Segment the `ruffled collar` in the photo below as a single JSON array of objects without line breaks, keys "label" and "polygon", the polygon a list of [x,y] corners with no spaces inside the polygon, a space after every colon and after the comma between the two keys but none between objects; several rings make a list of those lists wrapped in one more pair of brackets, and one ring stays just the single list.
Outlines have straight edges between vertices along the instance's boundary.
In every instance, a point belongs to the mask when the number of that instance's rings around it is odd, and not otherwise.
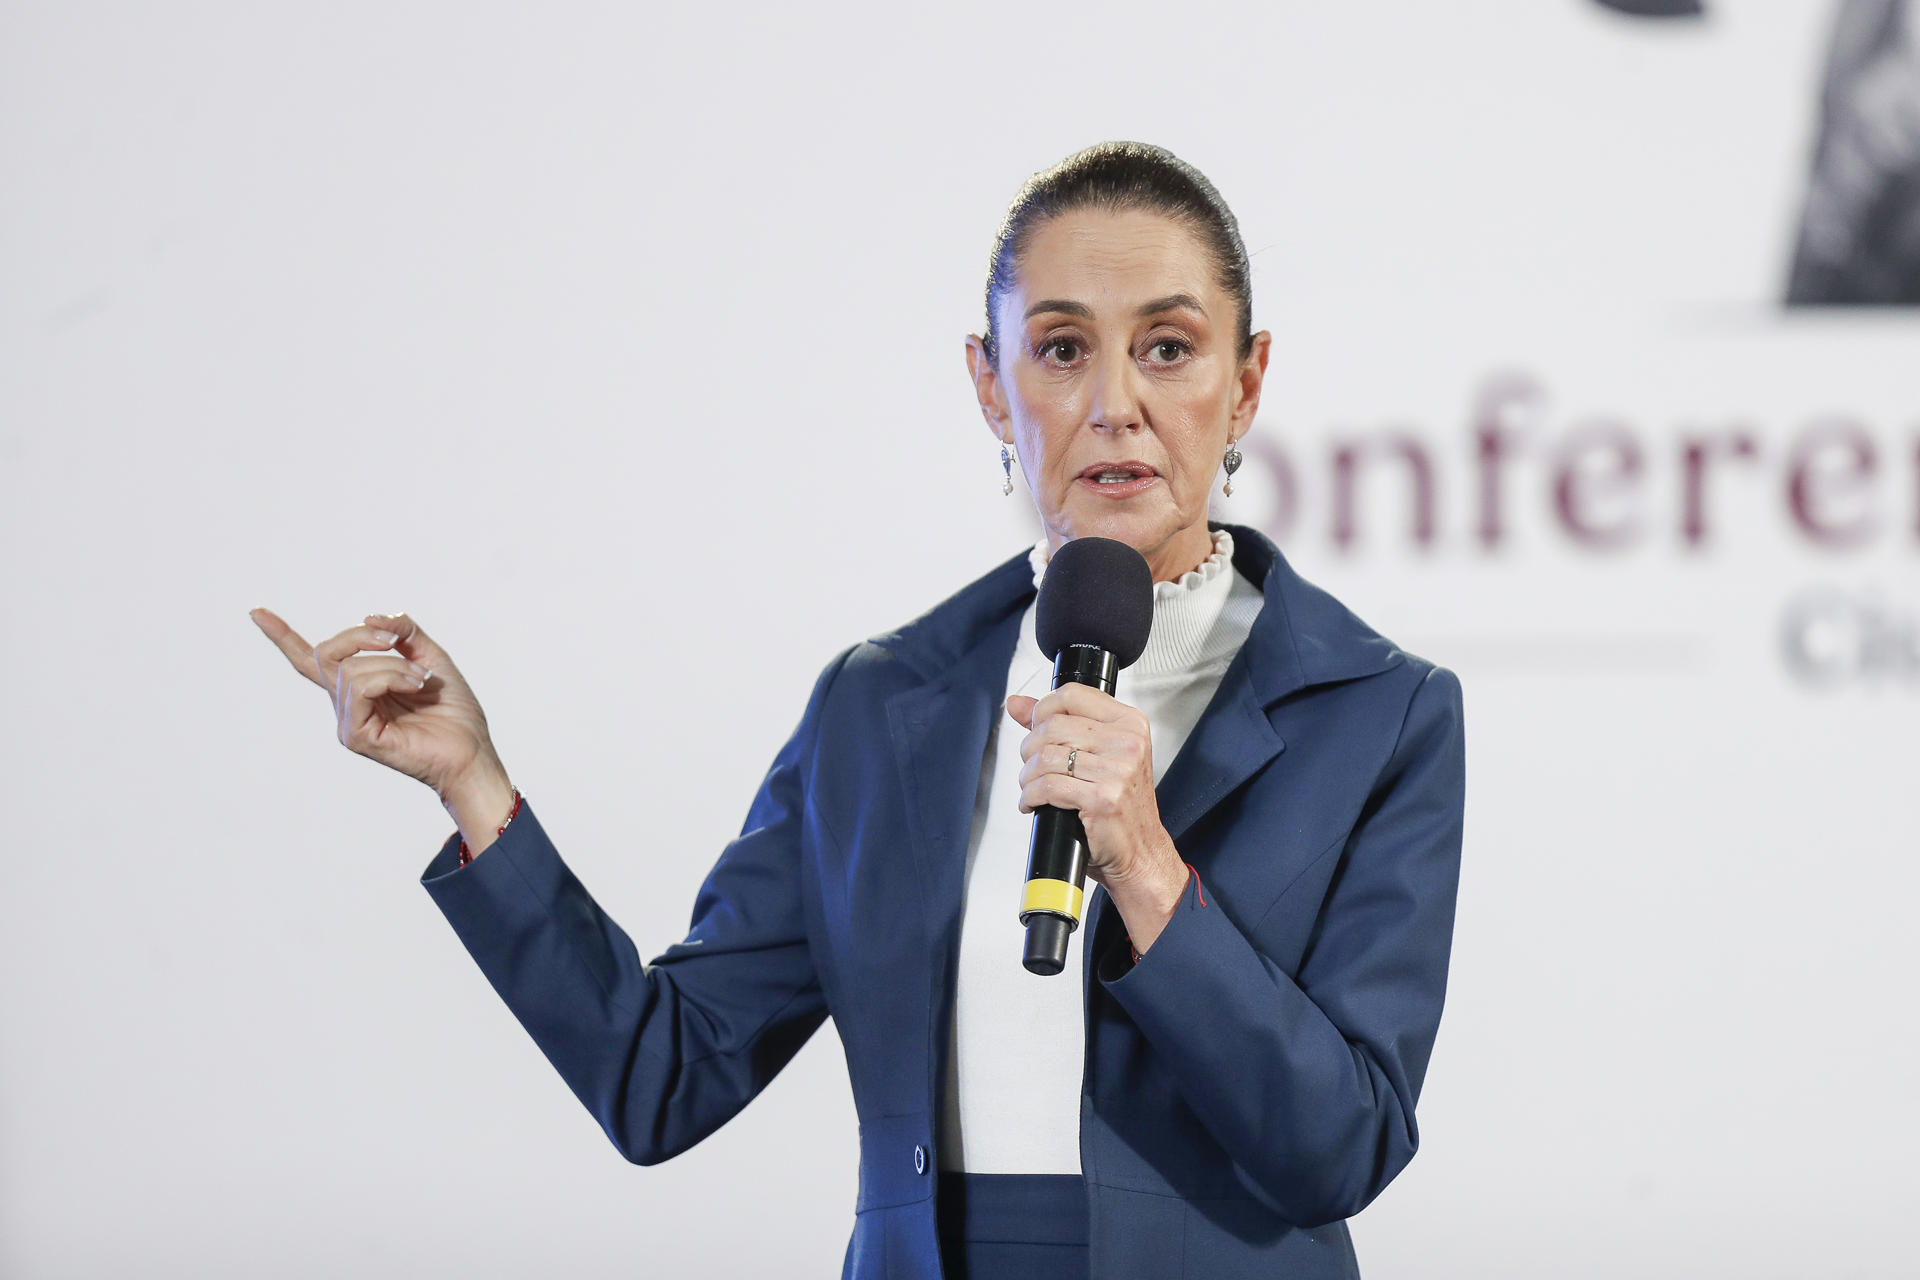
[{"label": "ruffled collar", "polygon": [[[1226,529],[1212,530],[1213,552],[1197,566],[1173,580],[1154,583],[1153,622],[1146,650],[1130,670],[1134,678],[1186,672],[1230,655],[1243,634],[1231,638],[1215,632],[1232,591],[1235,579],[1232,561],[1235,541]],[[1029,553],[1036,590],[1043,580],[1049,557],[1048,544],[1043,538]],[[1258,588],[1249,584],[1248,588],[1257,598]]]},{"label": "ruffled collar", "polygon": [[[1196,590],[1231,570],[1235,542],[1226,528],[1212,530],[1213,552],[1195,568],[1170,581],[1156,582],[1154,588],[1156,602],[1174,597],[1182,593]],[[1029,552],[1029,562],[1033,571],[1033,584],[1036,590],[1041,586],[1050,557],[1047,539],[1041,538]]]}]

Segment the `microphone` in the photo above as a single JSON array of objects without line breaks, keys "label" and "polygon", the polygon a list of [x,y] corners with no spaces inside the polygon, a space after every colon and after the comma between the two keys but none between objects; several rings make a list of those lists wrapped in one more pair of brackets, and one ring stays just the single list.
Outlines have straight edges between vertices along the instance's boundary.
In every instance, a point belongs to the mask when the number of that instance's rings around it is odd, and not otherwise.
[{"label": "microphone", "polygon": [[[1066,542],[1053,556],[1044,574],[1036,605],[1036,637],[1040,648],[1055,664],[1053,689],[1070,682],[1088,685],[1113,695],[1118,670],[1135,662],[1144,650],[1152,624],[1153,580],[1144,556],[1125,543],[1106,538],[1082,537]],[[1030,972],[1049,977],[1063,971],[1069,937],[1080,921],[1088,849],[1079,812],[1043,805],[1035,809],[1026,885],[1019,919],[1027,927],[1023,966]]]}]

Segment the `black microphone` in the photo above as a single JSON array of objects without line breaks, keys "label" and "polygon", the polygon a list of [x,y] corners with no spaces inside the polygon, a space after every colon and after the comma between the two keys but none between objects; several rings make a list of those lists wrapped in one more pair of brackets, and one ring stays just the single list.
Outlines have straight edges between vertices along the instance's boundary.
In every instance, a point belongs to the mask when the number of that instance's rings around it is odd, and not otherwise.
[{"label": "black microphone", "polygon": [[[1113,695],[1118,670],[1137,661],[1145,647],[1152,624],[1153,579],[1143,555],[1122,541],[1083,536],[1067,542],[1053,555],[1043,577],[1036,605],[1036,637],[1040,648],[1055,664],[1053,689],[1070,682],[1088,685]],[[1023,965],[1031,973],[1050,976],[1063,971],[1069,937],[1080,921],[1088,850],[1079,812],[1044,805],[1035,809],[1026,886],[1019,918],[1027,929]]]}]

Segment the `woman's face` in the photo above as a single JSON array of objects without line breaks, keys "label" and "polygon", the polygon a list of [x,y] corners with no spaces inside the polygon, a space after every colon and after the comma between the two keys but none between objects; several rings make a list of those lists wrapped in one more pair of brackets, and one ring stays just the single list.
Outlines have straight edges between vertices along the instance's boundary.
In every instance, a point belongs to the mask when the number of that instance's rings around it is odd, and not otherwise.
[{"label": "woman's face", "polygon": [[1200,564],[1212,550],[1206,524],[1209,495],[1229,439],[1240,440],[1253,420],[1271,339],[1257,333],[1247,360],[1236,357],[1237,303],[1217,282],[1217,267],[1201,239],[1184,224],[1156,212],[1079,210],[1058,215],[1031,228],[1012,289],[1000,299],[994,321],[999,351],[997,364],[987,360],[981,339],[968,337],[968,362],[984,417],[999,439],[1014,446],[1047,533],[1050,553],[1075,537],[1098,536],[1124,541],[1145,555],[1156,580],[1170,580]]}]

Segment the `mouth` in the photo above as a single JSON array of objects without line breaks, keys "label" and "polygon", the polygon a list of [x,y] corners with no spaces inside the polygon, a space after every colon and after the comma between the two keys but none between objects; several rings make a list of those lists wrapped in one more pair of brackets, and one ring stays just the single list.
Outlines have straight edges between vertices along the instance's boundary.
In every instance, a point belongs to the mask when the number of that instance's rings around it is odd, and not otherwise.
[{"label": "mouth", "polygon": [[1119,489],[1131,486],[1139,487],[1157,477],[1157,471],[1146,463],[1135,461],[1100,462],[1083,469],[1078,476],[1080,482],[1104,489]]},{"label": "mouth", "polygon": [[1155,469],[1144,462],[1129,460],[1114,462],[1100,462],[1083,469],[1076,478],[1076,487],[1098,497],[1117,501],[1127,499],[1150,490],[1157,484],[1159,477]]}]

